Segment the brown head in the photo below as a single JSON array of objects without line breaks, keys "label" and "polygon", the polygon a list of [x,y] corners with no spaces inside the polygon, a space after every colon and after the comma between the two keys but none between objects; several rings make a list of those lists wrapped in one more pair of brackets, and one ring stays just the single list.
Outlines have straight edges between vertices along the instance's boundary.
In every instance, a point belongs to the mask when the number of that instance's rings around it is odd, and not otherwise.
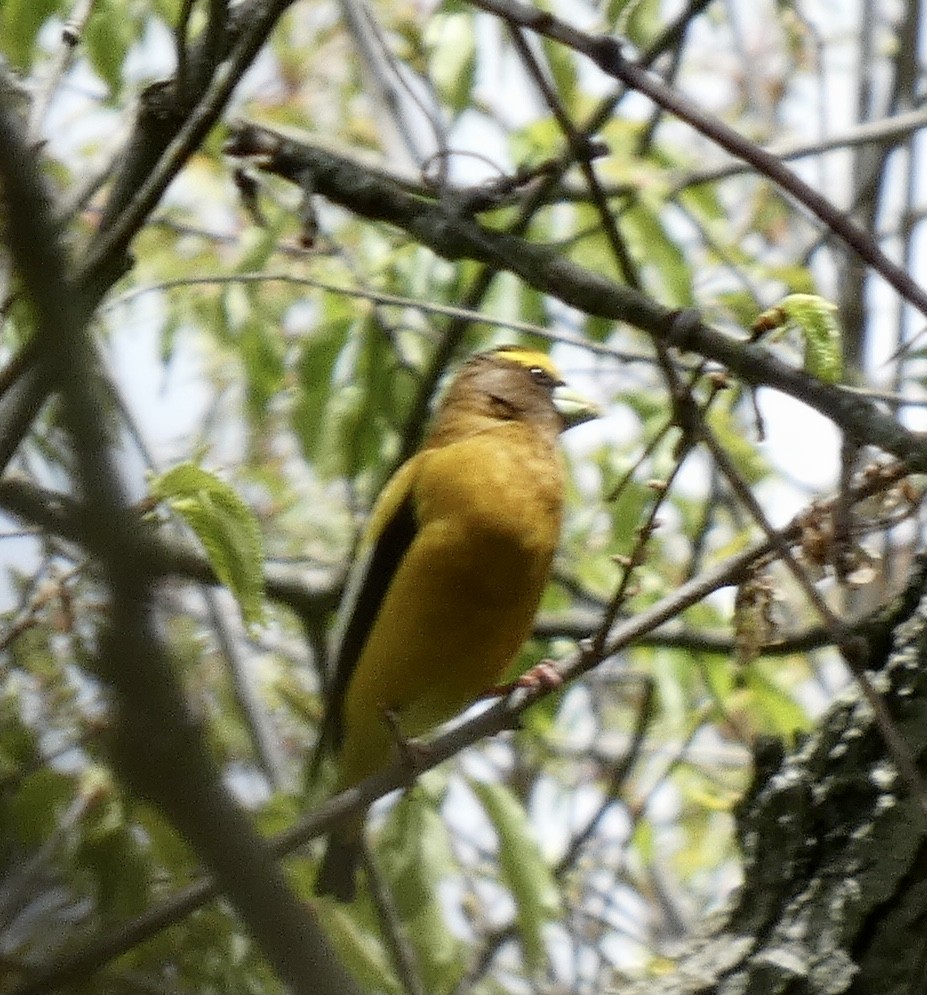
[{"label": "brown head", "polygon": [[466,419],[469,434],[487,429],[501,422],[519,421],[533,426],[553,444],[561,431],[596,417],[599,413],[595,405],[569,389],[556,367],[545,353],[517,346],[504,346],[492,351],[476,354],[464,364],[451,383],[438,410],[423,448],[441,447],[448,438],[461,438],[460,419]]}]

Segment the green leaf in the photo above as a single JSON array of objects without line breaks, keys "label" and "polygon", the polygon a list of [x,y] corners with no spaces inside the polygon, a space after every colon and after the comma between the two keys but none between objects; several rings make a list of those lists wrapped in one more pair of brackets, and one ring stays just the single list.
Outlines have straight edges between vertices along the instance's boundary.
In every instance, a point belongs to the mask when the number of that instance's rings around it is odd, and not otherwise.
[{"label": "green leaf", "polygon": [[761,331],[771,330],[775,332],[773,342],[789,331],[796,330],[802,334],[804,342],[804,371],[827,383],[839,383],[843,380],[842,336],[839,324],[835,317],[837,306],[816,294],[790,294],[781,300],[778,305],[762,313],[754,324],[754,328]]},{"label": "green leaf", "polygon": [[647,274],[657,278],[660,297],[666,304],[679,308],[691,306],[694,298],[690,268],[684,255],[674,241],[667,235],[658,212],[640,200],[622,215],[622,229],[634,254]]},{"label": "green leaf", "polygon": [[543,926],[561,911],[559,891],[550,869],[531,831],[524,809],[509,789],[503,785],[470,781],[470,785],[482,804],[497,833],[499,844],[500,875],[516,902],[519,940],[526,966],[531,973],[542,971],[546,963],[546,946],[543,935]]},{"label": "green leaf", "polygon": [[[752,696],[756,708],[765,723],[765,731],[775,735],[793,737],[797,731],[808,731],[813,723],[805,707],[785,688],[779,682],[777,671],[782,669],[782,660],[777,660],[769,664],[766,668],[755,665],[748,668],[745,673],[746,686]],[[775,676],[770,676],[764,671],[768,670]]]},{"label": "green leaf", "polygon": [[246,377],[248,409],[256,426],[263,422],[274,398],[278,396],[283,386],[284,375],[283,346],[276,328],[271,328],[266,321],[257,318],[247,321],[240,331],[239,350]]},{"label": "green leaf", "polygon": [[455,865],[444,823],[424,789],[420,786],[405,793],[391,811],[378,842],[381,866],[389,881],[393,900],[415,949],[424,988],[435,995],[452,990],[459,982],[463,968],[462,947],[448,927],[438,897],[438,884]]},{"label": "green leaf", "polygon": [[813,293],[815,285],[813,275],[807,267],[798,263],[783,262],[773,265],[768,264],[764,262],[760,271],[768,278],[780,281],[791,294],[808,294]]},{"label": "green leaf", "polygon": [[259,273],[267,264],[275,252],[279,251],[280,242],[286,225],[292,225],[292,217],[282,213],[264,227],[253,227],[246,230],[240,237],[241,255],[235,266],[235,271],[239,273]]},{"label": "green leaf", "polygon": [[186,521],[202,543],[210,563],[220,581],[230,589],[238,601],[246,625],[252,626],[263,619],[263,548],[260,528],[256,516],[231,487],[213,474],[189,462],[179,465],[152,480],[150,490],[153,496],[164,501]]},{"label": "green leaf", "polygon": [[297,385],[291,419],[304,456],[309,463],[317,463],[327,435],[323,430],[332,423],[326,411],[331,402],[335,365],[348,340],[354,317],[342,298],[336,295],[326,295],[324,309],[328,319],[321,321],[303,341],[296,368]]},{"label": "green leaf", "polygon": [[559,100],[568,111],[573,109],[577,95],[578,85],[576,57],[570,49],[559,43],[542,36],[541,43],[547,63]]},{"label": "green leaf", "polygon": [[394,443],[393,426],[400,423],[405,413],[403,403],[410,394],[411,382],[396,366],[395,358],[373,313],[361,317],[344,310],[352,305],[336,301],[330,324],[320,328],[307,343],[299,363],[300,385],[293,410],[293,422],[305,455],[320,478],[329,479],[339,476],[355,477],[389,460]]},{"label": "green leaf", "polygon": [[724,446],[739,472],[750,485],[754,486],[769,475],[769,467],[764,455],[745,431],[742,423],[730,408],[721,404],[716,404],[708,415],[708,424],[720,443]]},{"label": "green leaf", "polygon": [[82,776],[81,792],[88,799],[87,812],[82,825],[82,837],[75,856],[77,864],[90,873],[97,899],[97,910],[106,922],[116,922],[141,913],[149,901],[151,882],[151,869],[132,827],[126,821],[124,804],[115,789],[109,774],[101,768],[90,767]]},{"label": "green leaf", "polygon": [[610,0],[606,8],[606,19],[615,25],[615,33],[624,36],[638,48],[644,48],[654,36],[659,25],[660,5],[656,0]]},{"label": "green leaf", "polygon": [[388,344],[373,313],[365,316],[360,326],[358,337],[361,345],[355,374],[364,391],[364,403],[361,410],[353,410],[341,433],[339,455],[351,476],[356,476],[364,470],[380,465],[394,453],[395,438],[390,438],[395,426],[403,424],[413,382],[396,363],[396,357]]},{"label": "green leaf", "polygon": [[22,768],[40,766],[41,751],[39,736],[21,719],[15,697],[16,693],[11,686],[16,682],[9,680],[7,689],[0,698],[0,784],[6,777],[15,777]]},{"label": "green leaf", "polygon": [[449,105],[458,114],[470,106],[476,66],[476,47],[472,14],[464,13],[449,14],[433,14],[429,20],[424,35],[424,40],[430,51],[430,71],[437,88]]},{"label": "green leaf", "polygon": [[399,993],[404,991],[393,971],[390,960],[375,931],[365,929],[358,920],[354,909],[332,902],[326,904],[325,913],[321,921],[339,957],[355,977],[364,991]]},{"label": "green leaf", "polygon": [[220,320],[214,327],[220,339],[235,349],[242,364],[245,380],[248,412],[253,425],[257,427],[267,422],[273,399],[278,396],[283,388],[285,347],[279,332],[278,318],[274,317],[269,303],[253,284],[234,283],[224,287],[221,292],[217,309]]},{"label": "green leaf", "polygon": [[[512,159],[524,167],[535,165],[550,156],[562,144],[562,135],[556,122],[550,118],[542,118],[528,124],[509,135],[509,153]],[[576,213],[581,215],[584,205],[579,205]],[[578,222],[576,227],[583,228],[582,222]]]},{"label": "green leaf", "polygon": [[5,0],[0,11],[0,44],[14,66],[21,69],[28,69],[32,62],[36,37],[43,24],[63,6],[62,0]]},{"label": "green leaf", "polygon": [[71,778],[59,772],[46,768],[28,776],[8,807],[9,817],[5,831],[26,845],[37,846],[44,842],[58,825],[62,811],[70,802],[74,794],[75,786]]},{"label": "green leaf", "polygon": [[121,89],[123,65],[130,46],[135,39],[137,27],[136,20],[126,3],[117,3],[112,0],[97,0],[85,30],[83,40],[93,68],[110,88],[113,94],[118,94]]},{"label": "green leaf", "polygon": [[600,215],[596,209],[588,205],[581,204],[576,206],[574,213],[575,230],[566,248],[567,256],[581,266],[612,279],[621,280],[621,274],[612,245],[603,229]]}]

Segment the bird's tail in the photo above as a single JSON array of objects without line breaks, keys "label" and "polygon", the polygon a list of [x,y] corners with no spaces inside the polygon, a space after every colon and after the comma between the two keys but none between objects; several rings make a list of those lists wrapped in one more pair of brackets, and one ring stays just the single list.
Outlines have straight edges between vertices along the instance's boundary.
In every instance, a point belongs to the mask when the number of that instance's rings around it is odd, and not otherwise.
[{"label": "bird's tail", "polygon": [[348,834],[342,833],[329,835],[323,859],[316,877],[314,889],[318,896],[331,896],[342,902],[349,902],[354,899],[356,892],[356,874],[361,858],[362,841],[359,833],[352,832]]}]

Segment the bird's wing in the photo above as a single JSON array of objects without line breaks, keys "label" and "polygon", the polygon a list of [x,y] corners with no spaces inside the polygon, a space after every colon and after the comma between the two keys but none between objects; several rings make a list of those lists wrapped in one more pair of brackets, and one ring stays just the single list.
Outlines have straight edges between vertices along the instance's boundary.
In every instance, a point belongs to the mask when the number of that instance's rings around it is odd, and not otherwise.
[{"label": "bird's wing", "polygon": [[[413,497],[413,487],[419,460],[415,456],[402,466],[389,481],[375,504],[362,544],[368,550],[345,598],[345,603],[349,606],[345,624],[341,627],[337,660],[329,689],[319,742],[322,750],[331,751],[340,745],[343,735],[343,707],[347,689],[386,592],[418,528]],[[316,768],[319,757],[319,750],[311,765]]]}]

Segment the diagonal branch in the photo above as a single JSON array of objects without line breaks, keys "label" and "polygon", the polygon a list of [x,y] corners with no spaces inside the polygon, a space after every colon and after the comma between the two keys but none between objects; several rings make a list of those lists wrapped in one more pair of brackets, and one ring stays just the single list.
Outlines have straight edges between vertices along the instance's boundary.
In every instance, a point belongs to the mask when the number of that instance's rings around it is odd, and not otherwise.
[{"label": "diagonal branch", "polygon": [[[99,565],[111,604],[94,663],[98,674],[115,693],[113,758],[117,770],[135,793],[158,804],[211,871],[283,981],[300,992],[357,990],[334,956],[318,924],[289,887],[266,844],[226,788],[199,727],[189,711],[174,668],[160,640],[151,614],[152,578],[137,553],[138,531],[111,447],[102,394],[102,378],[80,309],[73,307],[74,289],[51,204],[19,121],[0,108],[0,178],[5,210],[5,236],[34,318],[38,361],[62,399],[62,420],[73,444],[79,489],[85,503],[81,541]],[[45,991],[43,984],[26,982],[23,991]]]},{"label": "diagonal branch", "polygon": [[772,180],[820,220],[878,272],[899,294],[927,317],[927,293],[907,272],[884,253],[870,235],[778,159],[741,135],[718,119],[703,111],[686,97],[664,85],[643,67],[624,57],[619,41],[610,35],[593,35],[579,30],[549,14],[515,0],[469,0],[474,6],[499,16],[510,23],[524,27],[557,41],[585,55],[607,74],[648,97],[657,104]]},{"label": "diagonal branch", "polygon": [[799,400],[826,416],[855,439],[862,439],[904,460],[912,471],[927,471],[927,447],[923,434],[908,430],[873,403],[851,390],[825,383],[781,361],[765,349],[707,326],[694,311],[679,312],[667,309],[645,295],[571,262],[554,248],[495,231],[442,205],[414,196],[351,159],[304,142],[298,142],[271,129],[240,122],[232,127],[227,152],[251,160],[258,168],[300,185],[310,175],[317,193],[363,217],[386,222],[406,231],[415,240],[446,259],[473,259],[516,274],[531,286],[587,314],[629,323],[682,350],[696,352],[726,367],[748,384],[770,386]]},{"label": "diagonal branch", "polygon": [[[126,251],[166,189],[219,118],[234,89],[286,9],[295,0],[253,0],[236,8],[230,17],[223,2],[211,4],[211,21],[200,44],[181,59],[176,79],[152,86],[144,93],[134,133],[120,151],[99,230],[88,247],[73,282],[71,310],[85,321],[111,286],[129,267]],[[0,398],[0,468],[6,467],[48,397],[49,385],[41,371],[37,370],[31,345],[26,344],[13,368],[15,378]]]},{"label": "diagonal branch", "polygon": [[[517,726],[522,713],[553,691],[551,687],[541,683],[501,699],[475,717],[464,717],[436,735],[418,757],[414,773],[403,760],[334,797],[267,843],[276,858],[284,857],[329,831],[335,823],[366,810],[375,800],[409,783],[419,774],[446,761],[479,740]],[[557,665],[565,681],[575,680],[593,669],[600,662],[643,640],[647,635],[719,589],[738,583],[743,576],[771,554],[774,543],[767,537],[684,584],[652,606],[611,628],[601,657],[583,648],[569,655]],[[207,877],[176,893],[116,930],[91,938],[84,946],[45,966],[28,984],[13,991],[9,995],[37,995],[65,979],[86,975],[196,910],[220,893],[216,882]],[[858,633],[874,643],[878,640],[879,624],[867,619],[859,623]],[[783,541],[797,542],[802,528],[798,519],[778,533]],[[859,500],[874,492],[875,485],[864,485],[853,494]]]}]

